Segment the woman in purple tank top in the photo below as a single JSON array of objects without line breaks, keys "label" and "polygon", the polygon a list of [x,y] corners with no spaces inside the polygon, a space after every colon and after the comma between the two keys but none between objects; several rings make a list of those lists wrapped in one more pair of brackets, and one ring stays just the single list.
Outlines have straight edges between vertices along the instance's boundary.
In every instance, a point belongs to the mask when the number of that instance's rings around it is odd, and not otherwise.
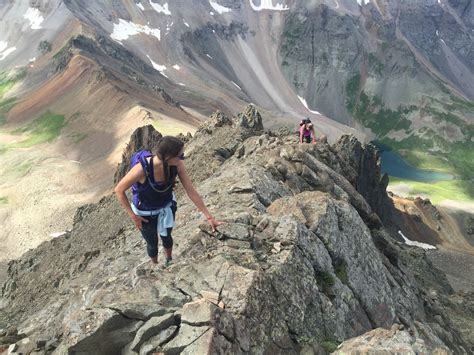
[{"label": "woman in purple tank top", "polygon": [[314,144],[316,143],[315,138],[315,132],[314,127],[309,118],[304,118],[300,123],[300,137],[299,141],[301,145],[303,142],[310,143],[312,142]]}]

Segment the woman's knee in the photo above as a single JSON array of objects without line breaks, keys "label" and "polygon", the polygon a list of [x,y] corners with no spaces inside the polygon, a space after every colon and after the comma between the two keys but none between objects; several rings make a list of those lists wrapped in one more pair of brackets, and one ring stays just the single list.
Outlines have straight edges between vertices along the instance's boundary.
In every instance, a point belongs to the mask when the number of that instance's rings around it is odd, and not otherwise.
[{"label": "woman's knee", "polygon": [[167,236],[160,236],[162,241],[162,244],[164,248],[168,249],[172,248],[173,244],[173,239],[170,232]]}]

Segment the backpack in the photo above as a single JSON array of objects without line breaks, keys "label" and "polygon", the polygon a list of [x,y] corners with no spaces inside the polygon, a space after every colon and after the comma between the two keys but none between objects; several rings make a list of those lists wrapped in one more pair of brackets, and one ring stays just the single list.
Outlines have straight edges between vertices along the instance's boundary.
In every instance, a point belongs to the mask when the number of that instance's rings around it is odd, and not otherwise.
[{"label": "backpack", "polygon": [[300,126],[304,126],[303,125],[311,123],[311,120],[309,118],[305,118],[300,122]]},{"label": "backpack", "polygon": [[153,170],[146,159],[154,155],[149,149],[144,149],[136,152],[132,155],[130,167],[131,169],[137,164],[141,164],[145,173],[146,179],[144,183],[142,184],[138,182],[132,185],[133,202],[136,207],[143,210],[151,210],[159,208],[167,203],[172,199],[173,181],[169,181],[165,187],[158,188],[154,182],[154,177],[151,175]]}]

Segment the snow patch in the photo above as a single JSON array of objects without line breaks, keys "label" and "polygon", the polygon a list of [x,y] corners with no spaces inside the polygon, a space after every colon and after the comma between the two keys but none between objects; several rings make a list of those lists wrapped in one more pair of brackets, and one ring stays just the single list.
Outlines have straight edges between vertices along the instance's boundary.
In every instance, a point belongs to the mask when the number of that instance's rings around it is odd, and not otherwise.
[{"label": "snow patch", "polygon": [[[363,0],[363,4],[366,5],[371,1],[369,0]],[[357,0],[358,3],[361,7],[362,3],[362,0]]]},{"label": "snow patch", "polygon": [[212,7],[220,14],[221,14],[233,11],[231,9],[223,6],[214,1],[210,0],[209,2]]},{"label": "snow patch", "polygon": [[304,98],[300,96],[298,96],[298,98],[302,104],[303,104],[306,109],[307,109],[312,113],[316,114],[320,114],[320,112],[309,109],[308,105],[305,99],[306,98]]},{"label": "snow patch", "polygon": [[232,84],[236,86],[239,90],[242,90],[240,86],[235,83],[236,82],[231,81]]},{"label": "snow patch", "polygon": [[111,35],[111,38],[117,41],[125,40],[130,36],[136,35],[140,33],[143,33],[154,36],[160,40],[161,38],[160,29],[153,29],[146,25],[142,25],[131,22],[126,21],[122,19],[119,19],[119,23],[114,25],[113,31]]},{"label": "snow patch", "polygon": [[178,83],[178,85],[183,86],[187,86],[183,83]]},{"label": "snow patch", "polygon": [[68,232],[64,231],[66,232],[58,232],[52,233],[51,232],[50,237],[55,238],[61,237],[62,236],[66,234]]},{"label": "snow patch", "polygon": [[288,6],[281,3],[277,3],[276,5],[273,5],[272,0],[260,0],[260,5],[258,6],[254,5],[253,0],[249,0],[251,6],[254,11],[270,10],[279,11],[284,11],[289,10]]},{"label": "snow patch", "polygon": [[166,33],[167,35],[170,31],[174,23],[172,20],[171,24],[168,24],[166,28]]},{"label": "snow patch", "polygon": [[172,66],[174,69],[179,71],[180,70],[180,66],[177,64],[176,64]]},{"label": "snow patch", "polygon": [[2,41],[0,41],[0,53],[4,51],[8,46],[8,42]]},{"label": "snow patch", "polygon": [[442,43],[446,45],[445,41],[442,39],[440,39]]},{"label": "snow patch", "polygon": [[436,36],[439,37],[439,32],[440,31],[436,30]]},{"label": "snow patch", "polygon": [[213,57],[208,54],[205,55],[212,60],[213,60]]},{"label": "snow patch", "polygon": [[138,3],[136,4],[138,8],[139,7],[142,11],[145,11],[145,9],[143,5],[144,4]]},{"label": "snow patch", "polygon": [[190,26],[186,21],[185,22],[183,18],[183,21],[184,25],[188,27],[189,29]]},{"label": "snow patch", "polygon": [[334,0],[336,1],[336,7],[334,8],[338,9],[340,6],[338,0]]},{"label": "snow patch", "polygon": [[29,7],[23,17],[29,21],[30,23],[31,29],[35,30],[43,28],[40,26],[44,19],[39,10],[35,8]]},{"label": "snow patch", "polygon": [[399,230],[398,233],[404,240],[407,245],[411,246],[415,246],[421,248],[425,250],[430,250],[437,249],[435,246],[428,244],[415,241],[412,241],[409,239]]},{"label": "snow patch", "polygon": [[[16,50],[16,47],[12,47],[10,48],[4,49],[1,51],[0,52],[0,61],[4,60],[7,56]],[[3,45],[4,41],[2,44],[2,46],[5,48]]]},{"label": "snow patch", "polygon": [[36,61],[36,57],[34,57],[29,60],[30,63]]},{"label": "snow patch", "polygon": [[152,64],[153,68],[158,71],[164,76],[167,78],[169,77],[163,71],[167,69],[166,66],[157,64],[157,63],[152,60],[149,55],[146,55],[148,59],[149,59]]},{"label": "snow patch", "polygon": [[154,8],[153,9],[159,13],[163,13],[163,14],[171,16],[172,15],[168,7],[168,3],[163,4],[165,5],[161,5],[151,2],[153,1],[150,1],[150,5]]},{"label": "snow patch", "polygon": [[214,12],[211,11],[210,14],[212,16],[214,16]]}]

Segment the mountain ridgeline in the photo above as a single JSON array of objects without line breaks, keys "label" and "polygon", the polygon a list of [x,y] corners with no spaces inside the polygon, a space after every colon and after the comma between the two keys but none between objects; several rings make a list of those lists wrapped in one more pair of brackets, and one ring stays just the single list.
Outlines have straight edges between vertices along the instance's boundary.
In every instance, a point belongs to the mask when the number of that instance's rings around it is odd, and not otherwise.
[{"label": "mountain ridgeline", "polygon": [[[97,80],[99,71],[102,85],[110,84],[121,94],[126,93],[129,107],[135,104],[191,124],[218,109],[228,113],[242,110],[249,101],[269,111],[273,126],[287,124],[297,117],[309,116],[318,121],[318,129],[332,140],[342,133],[357,133],[345,126],[370,129],[370,135],[399,150],[419,150],[423,161],[434,155],[438,160],[448,156],[453,172],[467,179],[472,178],[474,115],[474,50],[473,3],[468,0],[424,0],[407,2],[395,0],[358,1],[354,0],[290,0],[281,2],[257,0],[188,1],[178,0],[171,3],[149,0],[102,2],[50,0],[20,4],[5,4],[2,25],[8,39],[3,50],[9,52],[0,62],[1,70],[34,63],[18,96],[31,96],[44,85],[44,80],[58,75],[69,77],[74,67],[84,60],[97,64],[96,71],[86,73]],[[7,121],[15,122],[27,114],[25,104],[11,111]],[[11,24],[20,21],[16,13],[32,12],[20,22],[36,21],[18,31]],[[49,102],[37,103],[36,110],[51,106],[66,93],[55,93]],[[98,106],[90,115],[100,117],[104,110]],[[87,104],[91,98],[76,96]]]},{"label": "mountain ridgeline", "polygon": [[[370,347],[375,351],[451,354],[467,354],[474,350],[472,294],[455,294],[441,271],[432,266],[422,249],[406,246],[391,229],[393,206],[385,191],[387,181],[381,177],[377,151],[370,145],[362,145],[354,136],[344,136],[331,146],[323,138],[315,145],[298,145],[292,133],[286,130],[265,130],[260,113],[251,105],[232,119],[220,111],[213,114],[186,143],[186,167],[213,214],[226,222],[214,234],[179,185],[177,225],[175,229],[175,264],[166,270],[151,269],[146,260],[144,242],[114,196],[106,196],[97,203],[83,206],[76,211],[73,229],[65,235],[44,243],[8,264],[8,278],[2,289],[0,346],[14,353],[72,354],[151,354],[158,351],[167,354],[305,354],[346,353]],[[150,125],[134,132],[115,177],[122,176],[132,150],[145,146],[153,148],[160,136]]]}]

